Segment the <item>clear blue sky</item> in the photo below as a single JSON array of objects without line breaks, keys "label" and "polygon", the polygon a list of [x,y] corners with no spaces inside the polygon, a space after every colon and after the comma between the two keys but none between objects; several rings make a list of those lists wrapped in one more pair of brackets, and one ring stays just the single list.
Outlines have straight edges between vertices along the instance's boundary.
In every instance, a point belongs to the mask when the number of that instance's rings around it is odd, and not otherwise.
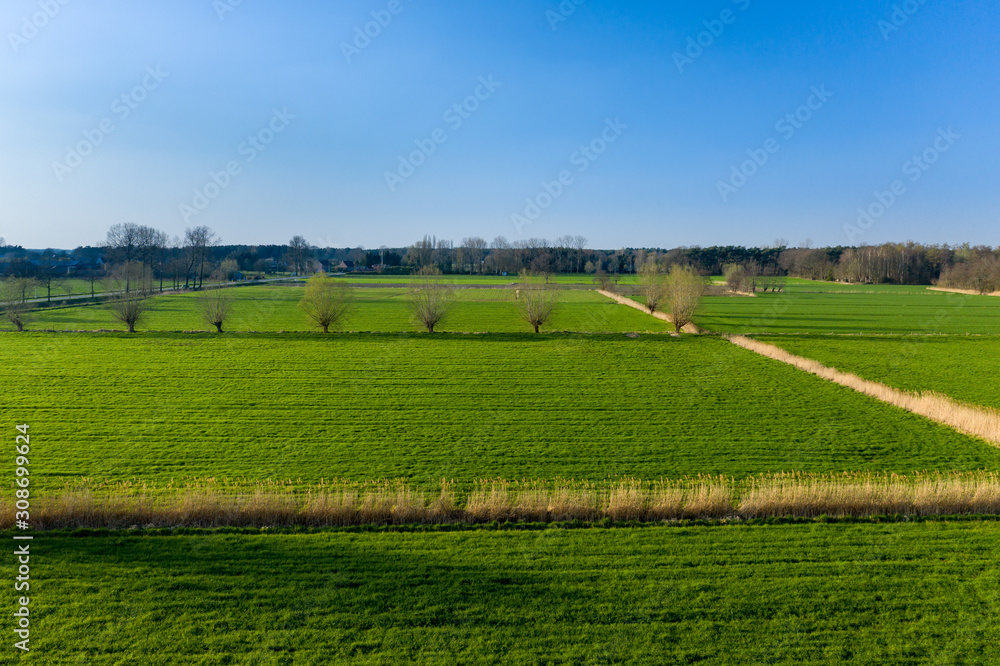
[{"label": "clear blue sky", "polygon": [[[767,244],[778,238],[818,245],[906,240],[1000,245],[999,11],[987,0],[911,0],[894,21],[892,1],[826,3],[729,0],[704,2],[604,1],[507,0],[496,3],[444,0],[289,1],[183,0],[148,2],[97,0],[6,0],[0,8],[0,237],[28,247],[69,247],[100,242],[110,224],[133,221],[182,235],[185,226],[208,224],[230,243],[279,243],[299,233],[318,246],[407,245],[427,233],[460,242],[463,236],[554,239],[565,234],[586,236],[592,247]],[[418,149],[417,140],[435,148],[411,173],[399,158]],[[744,180],[731,172],[752,157],[768,159]],[[893,200],[881,213],[875,193],[894,189]],[[388,25],[369,25],[370,43],[355,38],[375,17]],[[880,213],[857,226],[859,206]],[[808,120],[778,123],[795,112]],[[909,161],[927,152],[934,164]]]}]

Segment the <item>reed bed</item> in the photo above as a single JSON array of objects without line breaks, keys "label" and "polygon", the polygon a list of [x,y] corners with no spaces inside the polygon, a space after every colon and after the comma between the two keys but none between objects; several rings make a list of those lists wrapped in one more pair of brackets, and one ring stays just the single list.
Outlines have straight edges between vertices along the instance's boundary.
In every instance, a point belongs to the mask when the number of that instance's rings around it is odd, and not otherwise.
[{"label": "reed bed", "polygon": [[[92,528],[121,529],[191,527],[320,527],[368,525],[439,524],[507,522],[610,521],[656,522],[687,519],[740,520],[762,518],[869,517],[873,516],[1000,515],[1000,476],[994,472],[920,473],[909,475],[858,473],[823,475],[794,473],[761,475],[737,481],[728,477],[699,477],[648,482],[629,478],[599,483],[568,480],[538,481],[480,480],[460,493],[446,480],[434,491],[421,490],[400,479],[360,482],[340,480],[305,486],[300,483],[205,479],[158,487],[136,482],[96,483],[89,479],[67,485],[56,494],[32,497],[30,523],[33,530]],[[11,492],[0,498],[0,529],[12,529],[15,508]]]},{"label": "reed bed", "polygon": [[930,419],[964,433],[981,438],[995,446],[1000,446],[1000,410],[962,403],[942,394],[932,392],[916,393],[901,390],[826,366],[814,360],[795,355],[779,347],[741,336],[733,336],[729,338],[732,343],[759,354],[794,366],[800,369],[872,397],[876,399]]}]

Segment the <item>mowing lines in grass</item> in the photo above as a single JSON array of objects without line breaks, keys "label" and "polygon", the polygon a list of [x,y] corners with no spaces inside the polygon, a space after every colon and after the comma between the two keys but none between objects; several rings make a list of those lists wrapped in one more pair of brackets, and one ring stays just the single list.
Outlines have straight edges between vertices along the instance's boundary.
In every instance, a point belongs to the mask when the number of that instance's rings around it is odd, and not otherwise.
[{"label": "mowing lines in grass", "polygon": [[841,385],[953,428],[961,432],[982,438],[995,446],[1000,446],[1000,411],[960,403],[946,396],[932,393],[920,394],[906,392],[825,366],[816,361],[794,355],[778,347],[740,336],[731,336],[730,340],[733,344],[770,358],[777,360]]},{"label": "mowing lines in grass", "polygon": [[[996,553],[1000,540],[1000,522],[910,522],[905,523],[588,529],[329,532],[306,534],[206,534],[203,549],[194,559],[186,537],[101,535],[86,537],[54,535],[46,539],[46,561],[54,570],[74,572],[47,582],[46,626],[35,647],[52,664],[191,664],[210,656],[220,663],[268,662],[333,663],[652,663],[997,663],[1000,658]],[[541,558],[526,559],[543,534],[548,534]]]}]

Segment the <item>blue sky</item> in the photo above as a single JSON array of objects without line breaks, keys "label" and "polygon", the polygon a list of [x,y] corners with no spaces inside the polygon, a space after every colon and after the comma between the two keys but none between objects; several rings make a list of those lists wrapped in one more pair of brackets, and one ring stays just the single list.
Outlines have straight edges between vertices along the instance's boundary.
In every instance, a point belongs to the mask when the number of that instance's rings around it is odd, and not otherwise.
[{"label": "blue sky", "polygon": [[100,242],[111,223],[134,221],[180,236],[186,226],[207,224],[229,243],[280,243],[299,233],[318,246],[406,245],[428,233],[446,239],[586,236],[593,247],[769,244],[778,238],[817,245],[903,241],[1000,244],[999,15],[987,0],[816,3],[725,0],[702,2],[509,0],[502,3],[437,0],[328,2],[241,0],[176,0],[170,3],[97,0],[6,0],[0,11],[0,237],[28,247],[69,247]]}]

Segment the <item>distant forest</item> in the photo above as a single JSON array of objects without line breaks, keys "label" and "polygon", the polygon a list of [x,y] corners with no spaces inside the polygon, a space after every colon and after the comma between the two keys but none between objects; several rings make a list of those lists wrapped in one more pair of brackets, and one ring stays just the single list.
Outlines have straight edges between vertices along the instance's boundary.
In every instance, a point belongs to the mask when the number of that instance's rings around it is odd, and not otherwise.
[{"label": "distant forest", "polygon": [[721,275],[737,267],[751,275],[792,277],[866,284],[935,284],[984,292],[1000,291],[1000,247],[927,245],[912,242],[853,247],[788,247],[781,240],[768,247],[713,246],[705,247],[592,249],[583,236],[567,236],[551,241],[535,238],[511,241],[501,236],[489,241],[476,237],[465,238],[459,243],[427,235],[407,247],[353,248],[316,247],[297,235],[284,245],[224,244],[207,226],[187,230],[184,239],[168,240],[167,235],[144,225],[120,224],[110,227],[105,245],[67,250],[34,250],[0,243],[0,274],[19,277],[76,276],[92,277],[123,263],[141,262],[158,278],[178,284],[199,283],[203,277],[221,272],[223,277],[238,274],[373,272],[387,274],[410,274],[432,265],[445,274],[513,275],[527,271],[538,273],[586,273],[598,276],[633,274],[646,262],[655,261],[666,267],[677,264],[689,265],[705,275]]}]

